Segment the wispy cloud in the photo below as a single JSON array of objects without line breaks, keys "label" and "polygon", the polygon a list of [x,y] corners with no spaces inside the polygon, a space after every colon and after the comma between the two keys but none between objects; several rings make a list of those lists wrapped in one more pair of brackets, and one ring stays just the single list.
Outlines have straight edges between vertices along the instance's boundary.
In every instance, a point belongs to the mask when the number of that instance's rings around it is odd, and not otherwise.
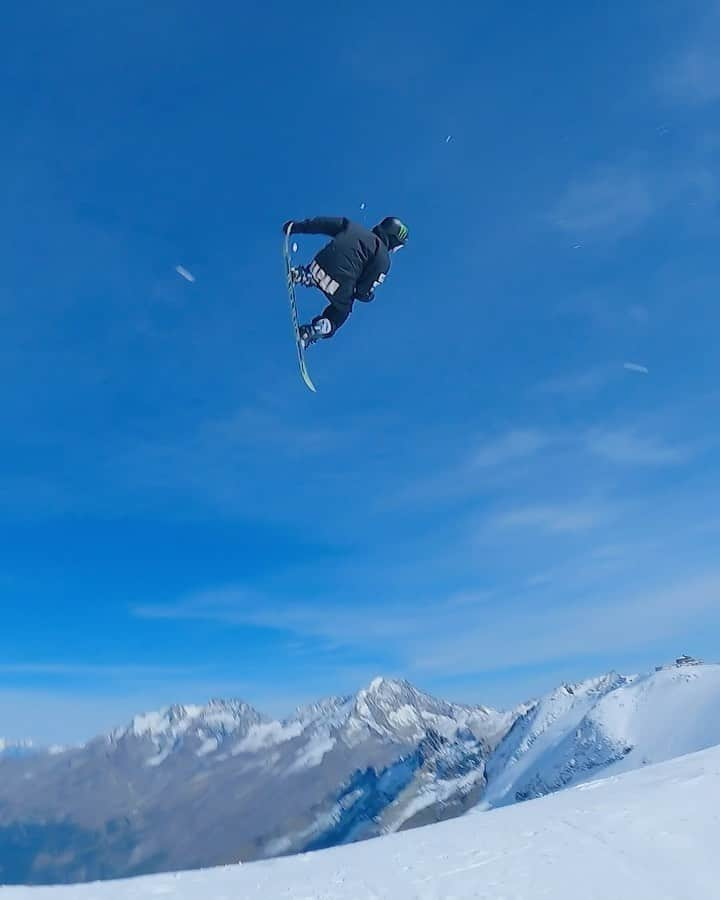
[{"label": "wispy cloud", "polygon": [[637,652],[665,640],[685,640],[699,622],[719,623],[720,573],[710,572],[694,577],[677,580],[665,587],[655,585],[643,591],[620,591],[584,602],[569,602],[532,609],[526,608],[467,626],[454,640],[443,640],[441,635],[417,655],[418,670],[430,672],[476,672],[554,662],[582,656],[630,651]]},{"label": "wispy cloud", "polygon": [[644,227],[651,220],[672,210],[687,214],[687,210],[699,207],[711,208],[716,201],[720,189],[717,175],[712,164],[700,157],[671,165],[631,160],[595,170],[572,181],[547,217],[556,227],[571,235],[600,240],[615,240],[626,237]]},{"label": "wispy cloud", "polygon": [[467,464],[472,468],[486,468],[504,465],[535,455],[552,443],[552,436],[546,432],[535,430],[512,430],[479,446],[471,455]]},{"label": "wispy cloud", "polygon": [[501,513],[491,520],[491,525],[495,528],[526,528],[546,533],[562,533],[566,534],[584,532],[607,523],[614,513],[608,505],[590,502],[585,504],[553,505],[534,505],[521,507]]},{"label": "wispy cloud", "polygon": [[456,609],[461,610],[468,607],[476,608],[486,606],[491,603],[497,598],[495,592],[488,590],[465,590],[451,595],[444,601],[446,606],[450,609]]},{"label": "wispy cloud", "polygon": [[400,602],[369,602],[364,605],[356,603],[339,606],[324,599],[290,602],[285,599],[251,591],[240,585],[232,585],[222,588],[198,592],[169,604],[141,604],[134,607],[131,612],[140,619],[206,621],[227,625],[263,628],[309,636],[332,642],[340,641],[345,644],[362,644],[369,640],[384,640],[390,637],[400,638],[409,624],[402,625],[406,607]]},{"label": "wispy cloud", "polygon": [[657,466],[677,465],[686,462],[692,458],[694,452],[691,447],[671,444],[650,435],[628,430],[593,430],[586,435],[586,449],[592,454],[610,462],[624,465]]},{"label": "wispy cloud", "polygon": [[410,504],[451,501],[460,498],[468,498],[477,492],[478,487],[487,488],[487,470],[496,470],[494,478],[512,479],[516,474],[549,449],[556,439],[552,432],[534,428],[516,428],[470,442],[470,448],[461,454],[455,453],[455,458],[446,460],[441,469],[434,469],[427,474],[417,477],[393,496],[391,505],[396,507]]},{"label": "wispy cloud", "polygon": [[695,49],[688,52],[674,67],[666,79],[666,85],[669,91],[675,98],[700,103],[716,102],[720,100],[720,61],[716,52],[703,49]]},{"label": "wispy cloud", "polygon": [[694,34],[687,44],[670,62],[661,73],[659,80],[660,90],[672,101],[694,105],[700,105],[720,101],[720,60],[717,49],[720,44],[720,4],[715,1],[705,5],[702,20],[696,27]]},{"label": "wispy cloud", "polygon": [[38,676],[56,676],[102,678],[127,678],[131,679],[144,678],[167,678],[181,676],[191,677],[208,671],[208,667],[158,666],[131,664],[108,665],[98,664],[31,662],[21,663],[0,663],[0,674],[9,675]]},{"label": "wispy cloud", "polygon": [[550,214],[551,221],[558,227],[570,233],[591,235],[610,234],[621,236],[633,231],[642,225],[653,215],[661,201],[656,188],[647,172],[628,168],[603,168],[583,179],[578,179],[571,183]]},{"label": "wispy cloud", "polygon": [[[319,420],[314,423],[300,421],[294,412],[259,404],[195,423],[185,433],[155,439],[131,440],[107,453],[101,471],[104,483],[125,486],[125,497],[139,497],[141,502],[154,502],[181,497],[205,508],[232,515],[239,511],[268,513],[271,501],[281,511],[288,508],[278,497],[279,489],[269,493],[266,480],[272,476],[276,485],[292,483],[293,469],[301,460],[311,465],[331,453],[340,454],[357,440],[364,424],[361,420],[348,427],[332,427]],[[317,486],[330,474],[321,466],[316,468],[314,479]]]},{"label": "wispy cloud", "polygon": [[552,377],[538,384],[536,390],[543,393],[565,395],[588,393],[599,390],[605,387],[619,376],[619,366],[615,364],[601,364],[578,372]]},{"label": "wispy cloud", "polygon": [[[304,637],[333,643],[339,647],[362,647],[370,645],[392,655],[391,668],[409,675],[432,672],[448,675],[509,669],[513,667],[552,663],[588,655],[649,647],[662,640],[683,638],[702,622],[719,622],[720,571],[713,571],[693,576],[677,575],[661,584],[656,581],[643,590],[617,588],[617,572],[603,570],[608,578],[588,594],[588,584],[565,592],[555,581],[496,592],[477,591],[452,595],[444,602],[427,603],[419,616],[417,603],[374,603],[364,608],[308,603],[280,603],[253,610],[246,607],[233,611],[192,610],[187,601],[173,609],[168,607],[164,614],[171,616],[215,615],[226,625],[253,623],[290,630]],[[576,566],[584,573],[586,558]]]}]

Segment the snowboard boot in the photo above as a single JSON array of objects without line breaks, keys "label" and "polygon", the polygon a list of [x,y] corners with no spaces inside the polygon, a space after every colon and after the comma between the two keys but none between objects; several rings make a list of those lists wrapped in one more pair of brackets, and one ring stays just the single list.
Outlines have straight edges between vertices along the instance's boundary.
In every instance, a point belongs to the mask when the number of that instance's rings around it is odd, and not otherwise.
[{"label": "snowboard boot", "polygon": [[330,320],[321,316],[308,325],[303,325],[299,326],[300,343],[304,350],[313,343],[322,338],[329,337],[332,330],[332,326]]}]

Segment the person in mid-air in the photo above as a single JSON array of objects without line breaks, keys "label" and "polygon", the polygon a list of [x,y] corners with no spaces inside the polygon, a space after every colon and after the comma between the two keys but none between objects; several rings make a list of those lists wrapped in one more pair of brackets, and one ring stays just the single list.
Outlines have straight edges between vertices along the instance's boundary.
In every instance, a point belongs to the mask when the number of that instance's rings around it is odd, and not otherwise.
[{"label": "person in mid-air", "polygon": [[383,283],[390,269],[390,254],[405,246],[408,238],[408,228],[399,218],[387,217],[371,230],[346,218],[318,217],[297,222],[287,221],[283,227],[284,233],[325,234],[334,239],[317,253],[310,265],[293,268],[291,273],[294,283],[319,289],[329,301],[326,309],[308,324],[300,326],[300,340],[304,349],[319,339],[329,339],[344,324],[351,312],[355,300],[369,302],[374,299],[376,288]]}]

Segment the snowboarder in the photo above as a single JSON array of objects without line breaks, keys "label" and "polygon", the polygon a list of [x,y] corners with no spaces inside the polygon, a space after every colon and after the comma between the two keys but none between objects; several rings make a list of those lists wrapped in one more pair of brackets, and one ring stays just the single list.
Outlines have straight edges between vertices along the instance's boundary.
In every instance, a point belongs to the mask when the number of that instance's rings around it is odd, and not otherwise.
[{"label": "snowboarder", "polygon": [[319,339],[332,337],[348,318],[355,300],[369,302],[374,299],[376,287],[382,284],[390,268],[390,254],[404,246],[408,238],[408,229],[402,221],[394,217],[387,217],[371,230],[346,218],[318,217],[297,222],[287,221],[283,227],[284,233],[323,234],[334,238],[314,258],[310,265],[293,268],[291,273],[294,283],[319,289],[329,302],[325,310],[308,324],[299,326],[300,338],[303,350]]}]

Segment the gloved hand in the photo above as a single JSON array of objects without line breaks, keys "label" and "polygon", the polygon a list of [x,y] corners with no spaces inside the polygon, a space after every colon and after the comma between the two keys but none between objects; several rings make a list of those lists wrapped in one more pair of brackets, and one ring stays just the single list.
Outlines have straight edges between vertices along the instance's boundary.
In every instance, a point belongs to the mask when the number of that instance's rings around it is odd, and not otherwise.
[{"label": "gloved hand", "polygon": [[362,302],[369,302],[373,301],[375,297],[375,293],[373,289],[364,294],[360,294],[356,295],[356,299],[360,300]]},{"label": "gloved hand", "polygon": [[291,233],[294,222],[291,220],[289,220],[283,224],[283,233],[286,235],[290,233]]}]

